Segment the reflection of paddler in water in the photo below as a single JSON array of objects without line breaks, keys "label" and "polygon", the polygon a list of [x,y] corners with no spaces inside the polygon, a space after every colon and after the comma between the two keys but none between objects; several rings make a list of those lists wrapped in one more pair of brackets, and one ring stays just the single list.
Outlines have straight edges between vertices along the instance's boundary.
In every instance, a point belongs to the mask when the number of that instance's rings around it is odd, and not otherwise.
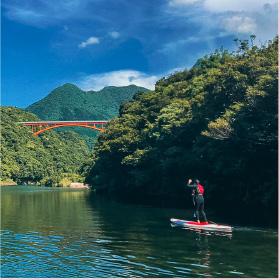
[{"label": "reflection of paddler in water", "polygon": [[205,223],[208,223],[205,212],[204,211],[204,196],[203,198],[204,189],[199,180],[196,179],[194,184],[193,182],[192,184],[192,179],[189,179],[188,182],[187,186],[193,188],[193,190],[192,194],[194,197],[195,212],[196,214],[197,219],[197,223],[200,223],[199,211],[200,211],[203,217]]},{"label": "reflection of paddler in water", "polygon": [[[204,234],[198,234],[198,237],[196,238],[197,242],[197,252],[199,256],[199,265],[202,267],[206,267],[210,268],[210,253],[208,239],[208,235]],[[208,276],[212,276],[211,275],[208,271],[208,273],[204,273],[204,275]]]}]

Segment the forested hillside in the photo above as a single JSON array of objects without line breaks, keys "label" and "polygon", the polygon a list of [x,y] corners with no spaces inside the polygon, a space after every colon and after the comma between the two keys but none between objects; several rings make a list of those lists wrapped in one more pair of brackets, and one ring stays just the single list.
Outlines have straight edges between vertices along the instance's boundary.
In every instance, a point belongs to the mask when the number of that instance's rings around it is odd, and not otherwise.
[{"label": "forested hillside", "polygon": [[[54,90],[44,98],[26,108],[26,111],[33,113],[43,120],[103,120],[108,120],[114,117],[118,114],[120,104],[131,99],[136,92],[141,91],[147,92],[147,88],[139,87],[134,85],[119,87],[112,86],[106,87],[99,91],[84,91],[72,84],[66,84],[59,87]],[[93,149],[97,136],[100,133],[93,130],[75,127],[70,128],[60,128],[61,131],[73,130],[83,137],[90,149]]]},{"label": "forested hillside", "polygon": [[195,67],[172,75],[157,82],[155,91],[137,93],[131,101],[121,104],[119,116],[111,120],[106,131],[100,135],[91,159],[83,167],[83,172],[87,174],[86,181],[96,188],[112,193],[133,197],[159,195],[178,199],[190,193],[185,188],[188,178],[199,178],[205,187],[207,201],[223,204],[230,201],[246,204],[261,204],[277,207],[277,170],[278,110],[278,38],[261,48],[253,46],[253,35],[251,42],[236,40],[239,46],[237,52],[229,53],[222,49],[199,60]]},{"label": "forested hillside", "polygon": [[137,91],[148,91],[147,89],[133,85],[120,87],[113,87],[115,86],[106,87],[99,91],[84,91],[72,84],[66,84],[59,87],[54,90],[44,98],[26,108],[26,111],[33,113],[41,119],[46,120],[108,120],[117,115],[120,104],[125,101],[129,101]]},{"label": "forested hillside", "polygon": [[38,117],[21,109],[12,107],[1,107],[1,184],[11,184],[15,183],[20,184],[33,184],[53,186],[64,185],[73,181],[80,181],[81,179],[77,173],[81,165],[89,155],[89,151],[84,141],[74,132],[63,132],[57,133],[52,130],[37,136],[32,135],[31,128],[15,123],[21,121],[40,121]]}]

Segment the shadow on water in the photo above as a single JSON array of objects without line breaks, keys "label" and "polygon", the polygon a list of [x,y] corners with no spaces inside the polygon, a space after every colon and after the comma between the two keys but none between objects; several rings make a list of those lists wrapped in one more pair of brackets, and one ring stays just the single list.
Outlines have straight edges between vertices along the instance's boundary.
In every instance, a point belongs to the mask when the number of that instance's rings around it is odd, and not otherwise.
[{"label": "shadow on water", "polygon": [[[172,227],[170,223],[170,218],[186,219],[193,218],[193,210],[181,208],[174,208],[139,202],[135,204],[122,200],[118,201],[91,193],[88,197],[88,203],[94,208],[99,210],[100,216],[103,220],[102,224],[105,226],[104,231],[115,231],[116,227],[118,231],[127,242],[125,246],[131,255],[140,255],[139,250],[144,248],[145,253],[152,255],[157,255],[156,259],[158,263],[168,262],[167,257],[179,262],[181,267],[180,272],[184,269],[185,274],[199,274],[199,276],[209,276],[201,270],[205,269],[206,264],[199,262],[203,253],[202,259],[206,259],[210,254],[213,264],[209,266],[212,276],[218,277],[244,277],[251,276],[257,277],[264,273],[265,266],[268,262],[267,258],[270,258],[269,265],[272,261],[272,265],[277,271],[277,262],[278,254],[276,249],[272,247],[272,243],[278,236],[277,231],[270,229],[269,223],[262,222],[259,227],[255,227],[254,216],[246,218],[250,211],[244,211],[244,216],[237,218],[240,212],[236,210],[232,213],[225,210],[208,209],[207,213],[210,219],[225,225],[232,225],[234,229],[233,233],[228,233],[212,231],[193,230],[191,229]],[[263,251],[270,251],[271,248],[272,252],[267,257],[263,256]],[[199,272],[194,269],[189,270],[189,265],[196,268],[199,268]],[[115,247],[118,253],[123,253],[119,247]],[[164,259],[164,252],[168,253]],[[186,261],[180,262],[186,257]],[[257,216],[261,216],[259,212]]]},{"label": "shadow on water", "polygon": [[[233,203],[219,204],[217,201],[215,204],[209,203],[205,200],[205,210],[209,220],[217,223],[230,224],[234,226],[245,227],[251,226],[256,227],[269,228],[278,229],[278,209],[271,209],[258,205],[246,205]],[[91,191],[87,197],[88,204],[92,203],[96,198],[109,200],[113,202],[118,202],[119,204],[128,205],[149,206],[154,208],[169,209],[178,209],[187,212],[190,210],[194,211],[193,201],[191,197],[182,198],[177,200],[173,198],[168,199],[168,197],[163,196],[161,197],[157,196],[144,198],[140,196],[131,199],[127,196],[112,196],[105,194],[98,194],[93,191]],[[177,216],[170,216],[181,219],[189,219],[189,216],[183,215],[181,218]],[[191,213],[192,220],[194,220],[193,215]]]}]

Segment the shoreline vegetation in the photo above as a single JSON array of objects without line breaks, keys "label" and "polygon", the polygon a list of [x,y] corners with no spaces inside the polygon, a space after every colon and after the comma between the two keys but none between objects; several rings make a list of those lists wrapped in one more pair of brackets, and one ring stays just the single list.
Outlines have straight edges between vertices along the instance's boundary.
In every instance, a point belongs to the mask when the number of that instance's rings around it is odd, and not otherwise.
[{"label": "shoreline vegetation", "polygon": [[[90,188],[88,184],[86,184],[78,182],[69,182],[71,183],[64,184],[60,183],[56,186],[52,186],[50,187],[55,187],[72,188],[85,188],[89,189]],[[22,185],[20,184],[18,184],[13,181],[1,181],[0,186],[20,186]],[[31,183],[27,183],[29,184],[24,184],[21,186],[36,186],[48,187],[49,186],[37,184]]]},{"label": "shoreline vegetation", "polygon": [[57,132],[52,130],[34,137],[31,128],[17,123],[21,121],[41,121],[38,117],[33,114],[21,109],[13,107],[1,107],[1,184],[7,183],[20,185],[29,184],[51,186],[67,186],[74,182],[84,182],[84,178],[78,173],[81,166],[87,159],[90,154],[90,152],[84,140],[74,132],[70,131]]},{"label": "shoreline vegetation", "polygon": [[[116,198],[120,196],[133,201],[148,199],[152,200],[163,199],[171,203],[180,202],[191,205],[191,198],[185,186],[188,178],[199,178],[205,188],[208,204],[224,204],[234,203],[239,205],[264,206],[276,214],[278,202],[278,37],[261,47],[253,45],[254,36],[249,40],[234,40],[238,46],[237,51],[230,53],[222,48],[214,53],[198,60],[192,69],[178,72],[156,81],[155,91],[137,92],[131,100],[120,105],[118,116],[110,119],[105,132],[99,134],[92,154],[82,137],[71,131],[51,131],[34,136],[29,128],[16,123],[20,121],[40,121],[37,116],[22,109],[11,107],[1,107],[2,126],[1,131],[1,184],[36,185],[59,187],[67,187],[73,183],[83,183],[87,185],[98,193],[109,195]],[[72,187],[83,187],[82,184],[72,184]]]},{"label": "shoreline vegetation", "polygon": [[83,167],[82,175],[86,177],[85,182],[105,193],[116,196],[125,196],[135,199],[139,197],[156,196],[166,197],[170,200],[180,200],[189,194],[185,186],[189,178],[198,178],[205,188],[207,203],[221,203],[225,205],[231,202],[250,205],[254,207],[263,205],[273,212],[278,205],[278,37],[259,47],[254,44],[255,35],[248,40],[235,40],[238,47],[235,52],[230,53],[222,48],[214,53],[198,60],[192,69],[175,73],[156,82],[154,91],[136,93],[130,101],[121,104],[118,117],[109,120],[107,129],[98,138],[91,159]]}]

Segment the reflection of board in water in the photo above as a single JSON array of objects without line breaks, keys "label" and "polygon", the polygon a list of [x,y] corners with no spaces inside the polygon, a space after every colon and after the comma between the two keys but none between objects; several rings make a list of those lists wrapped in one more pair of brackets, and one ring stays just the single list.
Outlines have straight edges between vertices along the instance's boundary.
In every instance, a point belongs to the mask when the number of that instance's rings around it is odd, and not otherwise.
[{"label": "reflection of board in water", "polygon": [[192,231],[198,233],[198,235],[211,236],[219,236],[228,238],[232,239],[233,236],[231,231],[227,231],[209,230],[203,230],[203,229],[187,227],[179,225],[172,223],[171,222],[171,227],[178,227],[184,230],[187,230]]},{"label": "reflection of board in water", "polygon": [[220,225],[213,223],[198,223],[196,222],[183,220],[177,219],[172,218],[171,220],[172,224],[177,225],[179,225],[187,228],[203,230],[215,231],[232,232],[233,228],[233,227],[225,225]]}]

